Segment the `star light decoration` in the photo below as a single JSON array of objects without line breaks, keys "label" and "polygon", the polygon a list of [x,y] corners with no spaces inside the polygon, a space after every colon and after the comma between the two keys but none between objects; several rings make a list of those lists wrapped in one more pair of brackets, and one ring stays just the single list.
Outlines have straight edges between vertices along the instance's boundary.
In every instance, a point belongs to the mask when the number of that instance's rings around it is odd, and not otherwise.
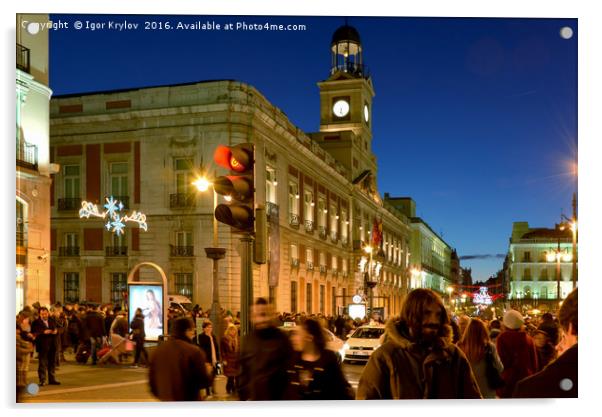
[{"label": "star light decoration", "polygon": [[101,212],[99,211],[98,206],[90,202],[82,201],[82,207],[79,212],[80,218],[90,218],[90,216],[105,219],[107,219],[105,226],[107,230],[116,234],[119,235],[123,234],[127,222],[137,223],[140,229],[146,231],[148,230],[148,226],[146,222],[146,215],[140,212],[134,211],[129,215],[120,215],[124,207],[122,202],[113,198],[113,196],[109,196],[111,197],[105,198],[106,202],[104,205],[105,211]]},{"label": "star light decoration", "polygon": [[484,286],[483,286],[479,288],[479,293],[475,293],[473,297],[473,302],[476,304],[488,305],[492,304],[492,298],[489,294],[488,291],[488,287]]}]

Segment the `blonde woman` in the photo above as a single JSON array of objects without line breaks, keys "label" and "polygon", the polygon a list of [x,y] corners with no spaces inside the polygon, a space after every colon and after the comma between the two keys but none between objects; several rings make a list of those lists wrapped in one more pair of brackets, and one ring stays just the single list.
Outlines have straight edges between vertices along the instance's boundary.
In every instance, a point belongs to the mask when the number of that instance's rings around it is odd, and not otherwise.
[{"label": "blonde woman", "polygon": [[228,324],[223,338],[222,338],[220,343],[221,355],[223,366],[223,373],[228,378],[226,387],[227,393],[233,393],[237,391],[236,382],[239,372],[239,357],[240,349],[238,333],[238,328],[233,324]]}]

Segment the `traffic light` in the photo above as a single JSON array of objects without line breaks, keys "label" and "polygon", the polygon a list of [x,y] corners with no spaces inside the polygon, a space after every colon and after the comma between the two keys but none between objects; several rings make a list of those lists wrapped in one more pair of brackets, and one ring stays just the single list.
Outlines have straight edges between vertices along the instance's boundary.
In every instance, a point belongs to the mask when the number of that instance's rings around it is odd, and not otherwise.
[{"label": "traffic light", "polygon": [[234,228],[241,232],[254,232],[254,226],[254,149],[251,143],[245,143],[233,146],[219,145],[214,154],[214,160],[218,165],[231,171],[231,175],[218,177],[214,181],[214,190],[219,194],[231,197],[231,201],[227,204],[219,204],[215,209],[214,215],[217,220]]}]

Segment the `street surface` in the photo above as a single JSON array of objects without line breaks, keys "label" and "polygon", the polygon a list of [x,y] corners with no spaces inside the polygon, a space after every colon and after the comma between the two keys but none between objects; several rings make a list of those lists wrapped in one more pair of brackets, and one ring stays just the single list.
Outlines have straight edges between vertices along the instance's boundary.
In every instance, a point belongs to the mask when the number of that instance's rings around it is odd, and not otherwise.
[{"label": "street surface", "polygon": [[[22,402],[33,403],[76,402],[146,402],[157,401],[151,393],[148,383],[148,369],[143,367],[133,368],[128,365],[109,365],[101,366],[83,365],[76,363],[72,355],[66,355],[68,362],[62,364],[56,373],[57,379],[62,385],[46,385],[39,388],[39,392],[35,395],[26,394]],[[356,391],[364,363],[343,364],[344,375]],[[36,384],[38,380],[37,373],[37,360],[32,360],[28,374],[28,382]],[[229,397],[229,402],[237,399],[234,397]]]}]

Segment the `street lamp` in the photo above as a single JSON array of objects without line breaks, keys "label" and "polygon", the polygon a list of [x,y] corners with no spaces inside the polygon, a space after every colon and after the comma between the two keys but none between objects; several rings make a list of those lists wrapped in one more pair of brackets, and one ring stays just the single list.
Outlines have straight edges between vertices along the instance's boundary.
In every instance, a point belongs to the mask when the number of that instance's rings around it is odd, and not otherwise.
[{"label": "street lamp", "polygon": [[[221,307],[219,301],[219,288],[218,265],[218,261],[224,258],[226,250],[218,247],[218,228],[217,219],[213,215],[213,247],[209,247],[205,248],[206,256],[212,260],[212,276],[213,280],[212,302],[210,319],[214,326],[218,342],[221,338],[222,332]],[[193,182],[193,183],[200,192],[206,192],[213,184],[203,175]],[[217,196],[217,192],[213,188],[213,214],[217,206],[218,197]]]},{"label": "street lamp", "polygon": [[451,299],[453,291],[453,287],[452,286],[448,286],[447,288],[448,296],[448,302],[451,309]]}]

